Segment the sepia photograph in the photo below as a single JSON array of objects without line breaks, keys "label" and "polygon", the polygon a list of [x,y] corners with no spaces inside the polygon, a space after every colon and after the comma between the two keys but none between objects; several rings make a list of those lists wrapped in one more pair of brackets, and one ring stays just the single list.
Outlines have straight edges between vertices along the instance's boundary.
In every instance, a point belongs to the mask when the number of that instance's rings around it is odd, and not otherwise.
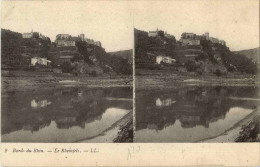
[{"label": "sepia photograph", "polygon": [[1,118],[0,128],[1,166],[136,166],[256,166],[260,164],[260,48],[259,29],[260,21],[259,0],[137,0],[98,0],[1,0],[1,7]]},{"label": "sepia photograph", "polygon": [[162,143],[188,143],[203,142],[207,143],[246,142],[260,142],[260,108],[259,69],[259,1],[205,1],[167,1],[159,2],[154,2],[135,2],[135,28],[134,33],[135,37],[135,85],[136,121],[135,142]]},{"label": "sepia photograph", "polygon": [[133,60],[132,52],[133,44],[133,34],[132,15],[127,2],[123,3],[113,2],[113,9],[111,3],[105,2],[81,1],[74,2],[68,1],[2,1],[1,42],[1,116],[1,136],[2,142],[27,143],[64,143],[85,142],[96,143],[133,142],[133,72],[132,68]]}]

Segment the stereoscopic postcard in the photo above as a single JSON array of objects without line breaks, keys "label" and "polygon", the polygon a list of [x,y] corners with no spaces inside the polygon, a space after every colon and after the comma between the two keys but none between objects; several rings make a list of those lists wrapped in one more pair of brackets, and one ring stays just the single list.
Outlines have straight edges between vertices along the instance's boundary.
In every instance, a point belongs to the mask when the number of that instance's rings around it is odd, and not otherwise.
[{"label": "stereoscopic postcard", "polygon": [[1,6],[1,166],[10,166],[258,166],[260,162],[260,84],[259,11],[259,0],[216,0],[128,1],[71,1],[67,0],[55,1],[12,1],[2,0]]}]

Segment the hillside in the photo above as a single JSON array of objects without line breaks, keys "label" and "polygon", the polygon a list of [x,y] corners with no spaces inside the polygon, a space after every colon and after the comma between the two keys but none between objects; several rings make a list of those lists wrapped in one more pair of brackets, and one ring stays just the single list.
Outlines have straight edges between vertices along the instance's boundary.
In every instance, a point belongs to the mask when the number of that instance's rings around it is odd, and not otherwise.
[{"label": "hillside", "polygon": [[213,43],[209,40],[200,40],[200,45],[183,45],[179,42],[172,41],[163,36],[149,37],[147,32],[135,29],[135,60],[136,68],[140,69],[161,70],[168,70],[178,72],[194,72],[201,75],[204,73],[212,73],[218,76],[225,75],[229,72],[237,72],[251,74],[257,74],[257,68],[255,64],[250,59],[243,55],[239,54],[232,53],[229,48],[224,45],[217,43]]},{"label": "hillside", "polygon": [[[23,38],[21,33],[14,32],[9,30],[1,29],[2,36],[1,37],[2,43],[1,41],[2,64],[2,68],[9,69],[39,70],[56,71],[56,72],[61,71],[65,73],[75,73],[76,75],[80,73],[94,75],[106,73],[112,73],[132,75],[132,68],[131,63],[127,60],[129,60],[130,51],[122,52],[119,54],[125,55],[121,57],[116,53],[112,55],[106,53],[102,47],[90,44],[84,41],[76,41],[76,46],[69,46],[57,47],[55,43],[51,43],[50,39],[47,37],[43,39],[38,36],[31,38]],[[32,57],[36,57],[45,58],[51,61],[47,66],[40,65],[32,66],[31,61]]]},{"label": "hillside", "polygon": [[233,51],[233,53],[244,55],[250,59],[254,62],[260,63],[259,60],[260,62],[260,47],[252,49],[237,51]]},{"label": "hillside", "polygon": [[81,60],[83,59],[86,65],[87,64],[89,66],[94,66],[100,68],[101,68],[104,73],[109,72],[114,72],[120,74],[124,74],[131,75],[132,73],[132,67],[130,63],[126,59],[113,55],[106,53],[104,49],[100,47],[86,44],[86,42],[76,42],[76,45],[79,53],[82,57],[75,59],[77,62],[77,59]]},{"label": "hillside", "polygon": [[49,46],[51,42],[49,38],[47,37],[46,39],[42,39],[38,37],[31,39],[26,39],[22,38],[22,34],[8,30],[4,29],[1,29],[1,51],[2,65],[17,66],[27,66],[31,63],[29,59],[36,56],[41,57],[48,57],[48,54]]},{"label": "hillside", "polygon": [[120,57],[126,59],[130,62],[132,63],[133,59],[133,50],[131,49],[127,50],[125,50],[113,52],[108,52],[108,54]]}]

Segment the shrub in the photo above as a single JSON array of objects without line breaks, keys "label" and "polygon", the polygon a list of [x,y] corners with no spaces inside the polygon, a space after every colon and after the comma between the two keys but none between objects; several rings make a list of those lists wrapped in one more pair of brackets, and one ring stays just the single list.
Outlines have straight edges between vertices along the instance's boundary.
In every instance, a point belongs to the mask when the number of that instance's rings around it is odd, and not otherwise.
[{"label": "shrub", "polygon": [[71,62],[63,62],[61,65],[62,72],[65,73],[70,73],[72,71],[72,67],[70,63]]},{"label": "shrub", "polygon": [[90,76],[96,77],[97,75],[96,71],[91,71]]},{"label": "shrub", "polygon": [[218,68],[215,72],[216,76],[221,76],[222,74],[220,70]]},{"label": "shrub", "polygon": [[196,70],[197,68],[197,66],[194,61],[190,60],[188,60],[185,64],[185,69],[186,67],[187,71],[192,72]]}]

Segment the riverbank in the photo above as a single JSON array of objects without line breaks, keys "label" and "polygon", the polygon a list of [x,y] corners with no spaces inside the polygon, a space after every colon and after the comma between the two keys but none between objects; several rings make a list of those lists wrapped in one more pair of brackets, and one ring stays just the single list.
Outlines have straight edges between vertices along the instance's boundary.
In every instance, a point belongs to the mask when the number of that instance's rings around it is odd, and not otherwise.
[{"label": "riverbank", "polygon": [[133,118],[129,118],[131,119],[127,118],[129,119],[125,120],[125,123],[120,126],[120,131],[119,129],[117,137],[113,140],[113,142],[118,143],[126,143],[133,142]]},{"label": "riverbank", "polygon": [[131,111],[127,114],[121,119],[112,125],[111,127],[107,129],[101,134],[97,136],[88,139],[84,139],[76,142],[85,143],[109,143],[114,142],[116,143],[133,142],[133,112]]},{"label": "riverbank", "polygon": [[72,74],[59,74],[48,72],[39,72],[19,71],[2,71],[2,75],[1,79],[2,89],[3,91],[14,90],[22,90],[35,89],[39,87],[44,88],[69,86],[73,86],[96,87],[127,87],[132,86],[132,76],[122,75],[105,75],[93,77],[94,76],[82,75],[76,76]]},{"label": "riverbank", "polygon": [[260,140],[260,108],[257,108],[257,109],[247,116],[247,117],[240,121],[231,128],[218,136],[213,137],[209,139],[206,139],[199,142],[210,143],[217,143],[236,142],[259,142]]},{"label": "riverbank", "polygon": [[223,76],[217,76],[214,74],[207,74],[199,75],[195,73],[187,72],[174,72],[162,70],[137,70],[137,74],[135,76],[136,89],[143,88],[172,88],[185,85],[200,85],[233,86],[256,86],[260,85],[260,77],[254,76],[255,75],[239,74],[230,74]]}]

